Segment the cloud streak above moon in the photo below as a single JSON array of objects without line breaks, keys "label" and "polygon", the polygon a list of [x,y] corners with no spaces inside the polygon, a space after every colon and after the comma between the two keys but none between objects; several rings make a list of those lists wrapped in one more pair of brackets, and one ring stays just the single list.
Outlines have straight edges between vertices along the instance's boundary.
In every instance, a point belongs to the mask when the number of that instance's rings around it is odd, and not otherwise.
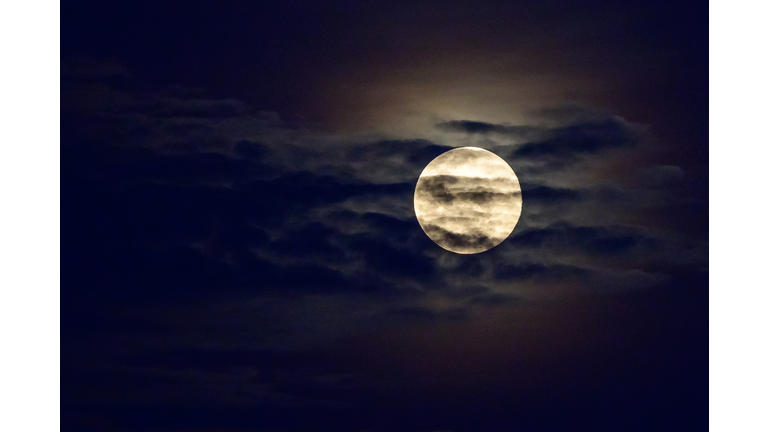
[{"label": "cloud streak above moon", "polygon": [[414,196],[414,208],[419,222],[427,235],[436,243],[445,249],[462,254],[472,254],[482,252],[496,246],[506,239],[515,227],[520,216],[522,205],[521,188],[517,177],[505,161],[489,151],[473,147],[463,147],[444,153],[431,162],[423,171],[417,184]]}]

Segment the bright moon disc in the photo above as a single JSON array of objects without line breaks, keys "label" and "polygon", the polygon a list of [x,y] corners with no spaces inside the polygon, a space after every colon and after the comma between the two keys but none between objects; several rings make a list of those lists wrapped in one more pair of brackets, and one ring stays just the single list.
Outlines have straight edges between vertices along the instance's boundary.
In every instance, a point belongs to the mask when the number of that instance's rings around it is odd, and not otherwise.
[{"label": "bright moon disc", "polygon": [[522,202],[521,188],[516,174],[504,160],[490,151],[474,147],[462,147],[445,152],[428,164],[419,177],[414,194],[414,208],[418,221],[429,238],[444,249],[461,254],[473,254],[483,252],[496,246],[506,239],[515,227],[521,214]]}]

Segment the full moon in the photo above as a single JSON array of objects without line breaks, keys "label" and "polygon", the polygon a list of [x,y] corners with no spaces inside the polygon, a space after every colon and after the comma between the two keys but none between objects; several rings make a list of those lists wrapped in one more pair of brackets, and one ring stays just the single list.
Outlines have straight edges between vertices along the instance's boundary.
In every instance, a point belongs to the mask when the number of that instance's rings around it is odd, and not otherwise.
[{"label": "full moon", "polygon": [[420,225],[428,237],[444,249],[461,254],[473,254],[483,252],[500,244],[511,234],[519,219],[522,207],[521,188],[516,174],[504,160],[492,152],[474,147],[462,147],[445,152],[428,164],[419,177],[414,194],[414,209]]}]

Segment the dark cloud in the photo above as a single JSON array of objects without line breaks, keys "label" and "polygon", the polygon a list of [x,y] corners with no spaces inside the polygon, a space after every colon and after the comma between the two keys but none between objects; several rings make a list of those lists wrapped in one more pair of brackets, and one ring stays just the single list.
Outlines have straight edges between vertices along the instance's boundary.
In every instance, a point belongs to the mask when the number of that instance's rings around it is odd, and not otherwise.
[{"label": "dark cloud", "polygon": [[414,215],[404,219],[376,212],[362,212],[334,209],[325,217],[318,219],[322,224],[335,227],[335,233],[340,234],[338,230],[352,231],[357,234],[339,237],[340,241],[348,243],[354,238],[359,239],[367,237],[380,237],[394,245],[413,247],[420,247],[429,243],[428,238],[425,242],[423,233]]},{"label": "dark cloud", "polygon": [[[459,275],[469,277],[471,281],[473,278],[479,281],[483,279],[489,266],[485,261],[474,259],[474,255],[461,255],[458,260],[458,264],[454,267],[450,268],[451,275]],[[481,291],[486,291],[489,289],[480,287],[478,288],[472,288],[463,286],[461,291],[462,293],[471,292],[476,290]]]},{"label": "dark cloud", "polygon": [[501,280],[505,280],[548,279],[553,280],[571,277],[585,276],[590,273],[588,270],[575,266],[560,264],[548,264],[530,263],[528,264],[496,265],[494,269],[494,277]]},{"label": "dark cloud", "polygon": [[[373,270],[392,275],[430,274],[434,267],[425,257],[395,249],[387,243],[375,240],[351,239],[339,246],[329,242],[335,238],[341,242],[345,237],[318,222],[296,228],[280,228],[287,222],[286,216],[353,197],[398,194],[411,189],[411,185],[346,184],[335,179],[306,173],[288,174],[269,180],[237,182],[260,170],[262,166],[247,159],[230,158],[220,154],[158,154],[153,151],[70,146],[63,150],[62,159],[79,167],[62,187],[62,221],[70,227],[63,237],[65,242],[79,245],[76,252],[65,257],[64,264],[91,274],[90,285],[110,287],[96,296],[102,298],[166,299],[214,295],[233,289],[323,291],[368,289],[384,282],[373,278],[361,279],[318,264],[278,264],[254,255],[256,250],[272,258],[281,257],[320,263],[339,262],[359,250]],[[393,238],[400,235],[403,222],[383,215],[363,215],[358,217],[378,236],[394,230]],[[217,186],[206,183],[226,180],[235,184]]]},{"label": "dark cloud", "polygon": [[[131,284],[141,285],[134,298],[211,295],[247,290],[291,293],[372,292],[405,285],[422,289],[437,286],[443,278],[430,251],[437,250],[420,228],[410,209],[416,179],[421,170],[435,157],[452,148],[426,140],[386,140],[344,144],[333,157],[321,156],[311,147],[293,147],[297,153],[280,160],[281,146],[258,140],[219,137],[221,143],[212,148],[204,136],[188,135],[186,123],[174,124],[176,116],[194,114],[172,111],[182,103],[158,96],[143,105],[127,105],[173,127],[163,128],[169,141],[188,142],[187,147],[162,150],[93,141],[72,128],[62,135],[67,146],[61,157],[70,183],[63,187],[62,198],[78,205],[62,216],[73,220],[78,213],[81,226],[70,234],[94,250],[103,250],[109,244],[129,244],[119,265],[116,254],[86,255],[78,268],[92,265],[104,269],[93,285],[110,282],[118,292],[127,292]],[[551,139],[501,150],[547,160],[561,160],[622,145],[619,138],[634,137],[632,129],[619,119],[603,119],[563,127],[537,128],[550,134]],[[627,253],[649,242],[636,232],[604,227],[580,227],[565,224],[513,233],[514,243],[527,249],[582,250],[597,256]],[[456,178],[437,176],[423,179],[437,201],[464,200],[483,203],[502,198],[504,194],[485,187],[480,178],[473,187],[451,190]],[[534,183],[523,188],[524,209],[539,204],[582,203],[592,192]],[[486,247],[497,242],[485,236],[448,232],[432,225],[423,228],[432,237],[466,247]],[[202,103],[198,93],[190,93],[189,107],[198,107],[202,123],[222,115],[242,119],[243,110],[220,111],[215,107],[240,106],[229,101]],[[448,122],[440,127],[473,132],[514,133],[531,130],[478,122]],[[449,271],[456,275],[483,277],[489,268],[468,260]],[[393,199],[410,208],[394,218],[380,202]],[[493,270],[496,275],[535,275],[537,267],[518,267],[513,270]],[[103,238],[82,235],[108,219]],[[129,276],[133,267],[135,275],[165,272],[154,281]],[[156,110],[168,101],[168,117]],[[659,169],[660,176],[672,169]]]},{"label": "dark cloud", "polygon": [[494,132],[504,128],[503,126],[496,125],[489,123],[475,121],[457,120],[438,123],[438,127],[448,130],[456,131],[460,131],[472,133],[483,133]]},{"label": "dark cloud", "polygon": [[523,187],[522,195],[525,203],[553,203],[577,201],[583,198],[582,193],[573,189],[552,187],[540,185],[541,186],[533,186]]},{"label": "dark cloud", "polygon": [[425,177],[420,179],[419,185],[426,193],[425,198],[432,200],[439,203],[452,202],[455,198],[454,194],[450,191],[449,186],[459,183],[459,178],[455,176],[442,175]]},{"label": "dark cloud", "polygon": [[259,173],[260,167],[244,161],[230,158],[220,153],[186,153],[188,154],[158,155],[148,158],[133,168],[137,177],[150,181],[172,182],[178,184],[216,182],[239,182],[244,181]]},{"label": "dark cloud", "polygon": [[459,120],[443,122],[437,124],[438,128],[449,131],[456,132],[462,132],[472,134],[491,134],[489,133],[504,135],[524,139],[529,139],[541,134],[542,129],[534,126],[522,126],[502,125],[477,121]]},{"label": "dark cloud", "polygon": [[340,174],[376,183],[385,183],[409,181],[415,183],[424,168],[436,157],[452,148],[419,138],[418,140],[379,140],[371,142],[361,142],[348,144],[343,152],[338,158],[327,161],[328,165],[338,170]]},{"label": "dark cloud", "polygon": [[512,196],[520,195],[520,192],[501,192],[497,189],[499,185],[506,186],[512,182],[508,179],[493,179],[489,180],[479,178],[459,177],[447,175],[434,175],[420,178],[418,186],[419,190],[423,192],[423,198],[436,203],[450,203],[455,200],[460,201],[470,201],[478,204],[482,204],[497,200],[507,200]]},{"label": "dark cloud", "polygon": [[376,231],[387,234],[389,238],[396,237],[404,233],[406,233],[411,235],[418,230],[415,219],[403,220],[378,213],[373,213],[369,212],[360,216],[363,221],[369,224],[376,229]]},{"label": "dark cloud", "polygon": [[474,190],[466,192],[460,192],[453,195],[457,200],[462,201],[466,200],[478,204],[484,204],[496,200],[504,198],[510,195],[519,195],[519,192],[509,193],[511,194],[497,192],[492,190],[485,190],[478,188],[480,190]]},{"label": "dark cloud", "polygon": [[[398,279],[435,283],[436,266],[432,258],[413,250],[414,245],[429,246],[430,240],[424,236],[412,214],[405,220],[370,211],[335,210],[331,219],[312,220],[309,213],[354,199],[363,204],[376,202],[383,197],[411,197],[413,183],[372,183],[333,173],[321,174],[310,171],[294,171],[271,162],[272,150],[262,142],[241,140],[234,143],[234,155],[201,151],[170,153],[138,147],[129,147],[85,142],[72,135],[62,153],[67,179],[62,189],[64,223],[71,223],[65,241],[78,241],[80,252],[64,259],[76,269],[94,269],[90,286],[77,296],[92,294],[99,286],[110,286],[93,298],[111,302],[167,302],[174,298],[191,300],[243,293],[275,292],[285,296],[300,293],[372,292],[399,286]],[[420,154],[432,152],[433,145],[425,141],[404,142],[388,141],[382,146],[368,146],[396,155],[405,150],[414,152],[404,160],[419,160]],[[358,234],[344,234],[341,230],[355,226]]]},{"label": "dark cloud", "polygon": [[566,108],[537,111],[535,117],[554,120],[555,125],[526,125],[516,126],[464,120],[457,120],[439,123],[438,127],[444,130],[483,135],[492,134],[513,138],[522,143],[513,146],[494,144],[494,151],[507,160],[526,160],[541,165],[545,165],[550,169],[560,169],[580,161],[583,156],[595,155],[612,149],[633,148],[641,142],[644,132],[636,125],[631,124],[619,117],[583,108]]},{"label": "dark cloud", "polygon": [[416,278],[422,280],[428,280],[436,276],[436,267],[434,259],[416,250],[396,246],[387,241],[387,231],[381,231],[363,235],[354,235],[349,237],[347,243],[351,250],[360,256],[364,257],[367,268],[376,274],[384,275],[385,277],[406,278]]},{"label": "dark cloud", "polygon": [[600,121],[611,117],[611,113],[604,110],[600,110],[586,105],[565,104],[558,106],[550,106],[531,110],[529,114],[535,119],[541,121],[558,125],[569,125],[582,124],[596,121]]},{"label": "dark cloud", "polygon": [[269,245],[268,249],[268,253],[275,253],[287,257],[294,258],[311,259],[321,262],[339,262],[345,259],[346,255],[344,250],[330,242],[334,239],[340,237],[339,233],[335,230],[318,222],[312,222],[296,230],[287,233]]},{"label": "dark cloud", "polygon": [[358,292],[356,291],[369,292],[388,289],[389,285],[379,279],[362,277],[358,275],[349,276],[341,272],[320,263],[289,265],[275,265],[274,270],[265,267],[266,272],[253,272],[253,277],[248,282],[258,288],[263,286],[271,291],[286,294],[309,293]]},{"label": "dark cloud", "polygon": [[384,159],[392,157],[401,158],[410,163],[421,166],[425,166],[436,157],[445,152],[453,148],[436,144],[430,141],[422,139],[416,140],[386,140],[362,144],[350,150],[348,156],[354,159],[365,159],[374,158],[378,160]]},{"label": "dark cloud", "polygon": [[576,249],[594,255],[613,255],[626,253],[642,246],[649,246],[653,244],[653,240],[636,228],[621,226],[576,226],[563,222],[559,222],[545,228],[535,229],[530,229],[514,234],[514,240],[515,244],[522,247],[555,249],[560,248]]},{"label": "dark cloud", "polygon": [[620,118],[609,118],[601,121],[596,121],[556,128],[550,131],[550,137],[539,141],[526,143],[512,151],[512,157],[516,158],[537,159],[551,159],[565,161],[573,160],[579,156],[587,154],[595,154],[606,150],[618,148],[630,148],[640,143],[640,134]]},{"label": "dark cloud", "polygon": [[464,250],[475,249],[486,250],[498,243],[497,239],[491,238],[480,233],[458,233],[450,231],[436,225],[425,225],[424,230],[436,243],[449,245]]}]

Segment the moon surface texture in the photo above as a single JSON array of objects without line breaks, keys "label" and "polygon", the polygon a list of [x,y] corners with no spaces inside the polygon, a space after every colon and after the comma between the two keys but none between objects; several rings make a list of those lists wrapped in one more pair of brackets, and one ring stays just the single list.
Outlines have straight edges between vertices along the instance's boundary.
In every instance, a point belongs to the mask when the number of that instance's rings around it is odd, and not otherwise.
[{"label": "moon surface texture", "polygon": [[521,188],[516,174],[504,160],[492,152],[474,147],[462,147],[445,152],[428,164],[419,177],[414,194],[414,209],[420,225],[429,238],[444,249],[461,254],[475,254],[491,249],[505,240],[513,230],[519,219],[522,207]]}]

